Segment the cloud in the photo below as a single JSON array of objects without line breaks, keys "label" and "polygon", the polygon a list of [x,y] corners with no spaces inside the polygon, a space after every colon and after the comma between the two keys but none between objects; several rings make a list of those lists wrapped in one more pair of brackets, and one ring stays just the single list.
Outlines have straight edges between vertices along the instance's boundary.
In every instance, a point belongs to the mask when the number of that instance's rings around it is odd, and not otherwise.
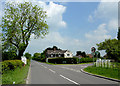
[{"label": "cloud", "polygon": [[90,32],[85,34],[85,36],[88,40],[95,41],[100,42],[98,41],[103,41],[105,39],[111,38],[111,35],[106,34],[109,32],[106,30],[106,24],[102,24],[98,26],[98,28],[93,31]]},{"label": "cloud", "polygon": [[64,21],[63,20],[62,16],[65,11],[66,11],[66,7],[61,5],[56,4],[52,2],[50,2],[48,6],[46,8],[47,13],[48,17],[47,21],[48,19],[48,23],[50,27],[50,28],[55,29],[53,28],[57,29],[66,27],[66,22]]},{"label": "cloud", "polygon": [[101,2],[95,11],[94,12],[94,17],[97,18],[101,18],[104,19],[102,18],[108,19],[112,19],[116,18],[118,10],[118,3],[116,2],[102,2],[104,0],[101,0]]},{"label": "cloud", "polygon": [[63,19],[63,13],[65,13],[66,9],[66,7],[65,6],[54,3],[52,1],[48,3],[50,4],[46,4],[45,2],[40,1],[37,1],[33,3],[36,4],[41,7],[43,8],[43,10],[47,12],[47,22],[49,26],[50,30],[51,31],[55,31],[59,29],[64,28],[68,25],[67,24]]},{"label": "cloud", "polygon": [[112,19],[114,20],[110,20],[108,23],[108,29],[111,30],[115,30],[115,32],[118,28],[118,23],[117,19]]},{"label": "cloud", "polygon": [[111,2],[107,2],[107,0],[101,0],[101,1],[96,10],[95,10],[93,15],[90,14],[88,17],[88,21],[91,22],[92,21],[96,22],[101,20],[105,22],[107,27],[110,28],[107,30],[116,30],[116,28],[118,25],[118,4],[117,0],[115,1],[116,0],[111,0]]},{"label": "cloud", "polygon": [[93,22],[93,17],[90,15],[89,14],[88,20],[89,22]]},{"label": "cloud", "polygon": [[36,40],[32,38],[34,38],[34,35],[31,36],[31,40],[29,45],[26,51],[26,53],[29,49],[31,53],[34,53],[38,51],[39,52],[41,52],[45,49],[49,47],[53,47],[54,45],[62,49],[66,49],[65,50],[67,49],[74,53],[75,54],[77,50],[85,50],[84,44],[85,44],[82,40],[78,39],[65,36],[66,37],[62,36],[59,32],[52,32],[50,33],[43,39],[40,38]]}]

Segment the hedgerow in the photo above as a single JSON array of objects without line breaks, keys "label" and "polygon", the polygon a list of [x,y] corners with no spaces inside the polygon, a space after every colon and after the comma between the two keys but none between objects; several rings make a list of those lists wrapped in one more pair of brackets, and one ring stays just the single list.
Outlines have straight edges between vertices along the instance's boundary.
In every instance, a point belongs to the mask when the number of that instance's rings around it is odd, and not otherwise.
[{"label": "hedgerow", "polygon": [[2,66],[2,71],[0,71],[1,72],[3,73],[8,70],[13,70],[17,68],[18,67],[22,68],[21,67],[25,64],[20,60],[4,60],[6,61],[1,62]]}]

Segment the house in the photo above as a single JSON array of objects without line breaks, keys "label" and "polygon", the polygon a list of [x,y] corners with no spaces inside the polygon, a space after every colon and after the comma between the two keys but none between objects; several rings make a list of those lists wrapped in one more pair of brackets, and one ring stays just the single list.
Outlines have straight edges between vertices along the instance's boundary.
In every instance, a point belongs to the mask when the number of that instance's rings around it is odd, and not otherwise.
[{"label": "house", "polygon": [[46,57],[48,58],[61,57],[68,58],[72,58],[73,56],[72,52],[71,52],[68,50],[63,50],[59,49],[55,46],[52,47],[54,48],[48,48],[46,51]]},{"label": "house", "polygon": [[93,58],[92,54],[88,54],[86,55],[90,58]]}]

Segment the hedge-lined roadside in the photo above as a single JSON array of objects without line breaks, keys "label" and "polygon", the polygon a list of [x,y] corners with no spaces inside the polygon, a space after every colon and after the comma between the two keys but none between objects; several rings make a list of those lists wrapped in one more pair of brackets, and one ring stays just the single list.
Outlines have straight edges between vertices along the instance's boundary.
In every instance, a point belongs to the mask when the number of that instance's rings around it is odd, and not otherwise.
[{"label": "hedge-lined roadside", "polygon": [[13,70],[9,70],[7,71],[3,74],[2,75],[2,84],[13,84],[14,81],[16,85],[17,84],[26,84],[26,79],[28,74],[29,66],[30,65],[26,65],[24,68],[24,66],[21,68],[19,68],[19,67]]},{"label": "hedge-lined roadside", "polygon": [[2,66],[1,70],[2,69],[3,70],[2,73],[2,84],[13,84],[14,81],[16,85],[17,84],[25,84],[26,79],[25,81],[26,77],[27,78],[29,66],[30,66],[30,60],[27,60],[27,63],[24,68],[23,64],[24,65],[22,61],[20,60],[8,60],[1,62]]},{"label": "hedge-lined roadside", "polygon": [[[55,58],[49,58],[48,61],[49,63],[60,64],[71,64],[84,63],[93,62],[93,58],[89,58],[85,57],[87,58],[82,58],[80,59],[76,57],[71,58],[57,57]],[[94,58],[94,62],[95,62],[97,58]]]},{"label": "hedge-lined roadside", "polygon": [[13,70],[17,68],[17,67],[21,68],[24,64],[21,60],[6,60],[2,62],[1,61],[2,67],[2,71],[0,71],[2,74],[7,71],[9,70]]}]

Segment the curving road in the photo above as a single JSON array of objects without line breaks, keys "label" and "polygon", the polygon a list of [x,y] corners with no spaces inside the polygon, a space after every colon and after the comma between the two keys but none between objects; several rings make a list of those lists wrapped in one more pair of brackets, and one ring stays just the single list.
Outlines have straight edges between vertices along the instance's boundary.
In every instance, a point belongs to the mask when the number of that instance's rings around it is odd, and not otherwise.
[{"label": "curving road", "polygon": [[88,64],[76,65],[51,65],[43,63],[42,63],[35,61],[31,61],[31,67],[29,81],[28,80],[29,84],[71,84],[75,85],[88,84],[106,84],[111,86],[111,84],[118,84],[118,82],[112,81],[105,79],[100,78],[93,76],[82,73],[80,70],[81,69],[89,65],[93,65],[92,64]]}]

